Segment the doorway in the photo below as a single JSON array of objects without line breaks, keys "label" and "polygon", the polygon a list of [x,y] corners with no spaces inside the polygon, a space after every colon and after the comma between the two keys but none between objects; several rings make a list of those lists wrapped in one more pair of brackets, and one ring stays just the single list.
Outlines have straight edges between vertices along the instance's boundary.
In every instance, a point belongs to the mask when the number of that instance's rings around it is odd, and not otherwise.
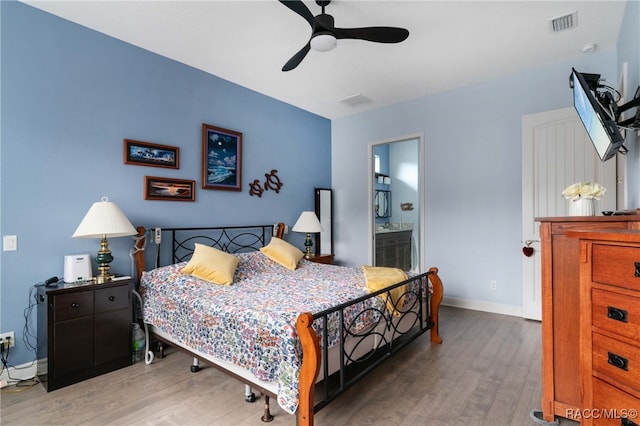
[{"label": "doorway", "polygon": [[369,172],[369,219],[370,241],[370,264],[378,266],[390,266],[422,273],[425,267],[423,257],[425,243],[424,232],[424,140],[423,135],[417,134],[370,143],[368,152]]},{"label": "doorway", "polygon": [[522,116],[522,151],[523,155],[522,196],[522,241],[531,243],[534,250],[532,256],[522,256],[522,308],[522,316],[527,319],[542,320],[541,266],[539,224],[535,221],[536,217],[566,216],[568,212],[568,203],[560,194],[565,187],[575,182],[597,182],[604,185],[609,190],[604,198],[598,202],[596,211],[607,210],[616,210],[616,162],[612,160],[603,163],[599,159],[586,132],[573,107]]}]

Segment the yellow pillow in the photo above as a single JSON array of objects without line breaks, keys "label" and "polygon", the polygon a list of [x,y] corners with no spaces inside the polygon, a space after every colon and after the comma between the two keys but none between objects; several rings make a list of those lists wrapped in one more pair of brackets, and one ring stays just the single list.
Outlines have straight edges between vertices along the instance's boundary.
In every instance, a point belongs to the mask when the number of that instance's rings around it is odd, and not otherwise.
[{"label": "yellow pillow", "polygon": [[188,274],[215,284],[228,285],[232,283],[234,275],[239,259],[233,255],[203,244],[196,243],[194,252],[189,262],[182,270],[182,274]]},{"label": "yellow pillow", "polygon": [[287,242],[274,236],[268,245],[259,250],[270,259],[291,270],[296,270],[297,264],[304,255],[299,249]]}]

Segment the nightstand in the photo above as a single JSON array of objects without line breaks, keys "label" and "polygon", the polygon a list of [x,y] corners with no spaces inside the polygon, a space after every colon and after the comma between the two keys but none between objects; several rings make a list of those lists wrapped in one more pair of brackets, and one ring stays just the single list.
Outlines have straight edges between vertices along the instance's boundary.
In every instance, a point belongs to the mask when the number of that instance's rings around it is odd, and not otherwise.
[{"label": "nightstand", "polygon": [[313,255],[309,258],[307,259],[306,257],[304,258],[308,260],[316,263],[331,264],[333,263],[334,255],[335,254],[321,254],[319,255]]},{"label": "nightstand", "polygon": [[125,279],[102,284],[84,283],[67,284],[60,282],[57,287],[38,286],[37,292],[38,348],[37,374],[47,391],[53,390],[130,365],[132,361],[132,342],[131,337],[133,280]]}]

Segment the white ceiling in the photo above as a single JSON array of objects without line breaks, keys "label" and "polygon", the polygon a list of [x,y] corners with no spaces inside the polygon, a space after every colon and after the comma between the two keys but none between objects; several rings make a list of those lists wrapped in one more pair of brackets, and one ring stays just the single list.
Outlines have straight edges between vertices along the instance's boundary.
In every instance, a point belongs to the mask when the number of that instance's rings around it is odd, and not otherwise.
[{"label": "white ceiling", "polygon": [[[579,48],[586,43],[595,43],[598,50],[615,47],[626,2],[613,0],[593,1],[393,1],[333,0],[325,12],[334,16],[336,27],[394,26],[408,28],[410,37],[400,44],[382,44],[356,40],[339,40],[336,50],[323,53],[311,51],[294,71],[281,72],[282,65],[308,41],[311,31],[305,20],[275,0],[236,1],[105,1],[23,1],[28,4],[82,25],[212,74],[314,113],[331,119],[509,75],[524,70],[582,55]],[[549,19],[577,11],[577,27],[557,33],[551,32]],[[367,96],[372,102],[351,106],[339,101],[355,95]],[[315,1],[304,1],[314,16],[321,12]]]}]

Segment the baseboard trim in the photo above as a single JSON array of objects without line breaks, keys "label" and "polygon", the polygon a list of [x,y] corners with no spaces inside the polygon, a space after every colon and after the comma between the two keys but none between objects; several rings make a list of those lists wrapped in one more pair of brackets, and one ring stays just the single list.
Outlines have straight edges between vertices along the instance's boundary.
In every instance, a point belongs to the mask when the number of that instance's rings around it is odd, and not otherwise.
[{"label": "baseboard trim", "polygon": [[30,362],[14,367],[10,367],[3,372],[0,376],[0,381],[5,380],[7,381],[9,385],[13,384],[20,380],[27,380],[31,379],[35,377],[37,373],[37,366],[36,362]]},{"label": "baseboard trim", "polygon": [[511,305],[494,303],[490,302],[445,296],[441,304],[447,306],[466,309],[513,316],[522,317],[522,307],[518,305]]}]

